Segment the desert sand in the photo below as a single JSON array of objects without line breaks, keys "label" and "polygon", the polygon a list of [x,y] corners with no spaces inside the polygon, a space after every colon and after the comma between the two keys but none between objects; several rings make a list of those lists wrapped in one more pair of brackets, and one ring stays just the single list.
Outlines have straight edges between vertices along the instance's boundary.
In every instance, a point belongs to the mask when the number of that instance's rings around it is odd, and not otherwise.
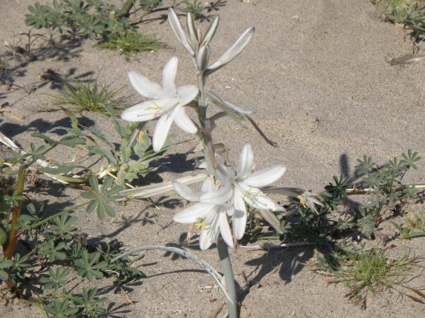
[{"label": "desert sand", "polygon": [[[213,75],[208,82],[208,88],[236,105],[255,112],[253,117],[270,139],[278,143],[277,149],[270,146],[251,127],[244,129],[225,118],[214,133],[214,139],[230,147],[230,162],[236,166],[240,150],[245,143],[252,143],[258,170],[279,162],[287,167],[287,172],[277,185],[320,191],[340,171],[351,175],[357,159],[367,153],[380,163],[411,149],[425,155],[424,130],[425,62],[393,66],[387,60],[412,53],[413,46],[406,30],[382,21],[369,0],[352,1],[344,0],[252,0],[246,1],[230,0],[216,13],[221,17],[219,29],[211,45],[212,59],[219,57],[248,27],[255,26],[256,32],[251,42],[239,58]],[[156,52],[141,53],[128,62],[116,52],[96,49],[89,40],[77,46],[50,51],[39,51],[39,56],[13,75],[14,84],[23,87],[30,85],[40,86],[30,96],[22,90],[5,91],[6,85],[0,85],[0,103],[4,106],[0,118],[0,131],[25,148],[29,146],[31,132],[46,130],[67,122],[62,112],[42,112],[54,106],[52,96],[60,89],[49,83],[41,85],[43,73],[50,69],[74,79],[98,78],[99,83],[116,88],[125,87],[125,94],[130,95],[129,106],[141,100],[127,80],[127,71],[134,70],[159,83],[162,68],[173,55],[179,58],[178,85],[196,82],[192,62],[175,37],[168,23],[155,21],[140,25],[139,31],[155,35],[170,47]],[[241,317],[377,317],[423,317],[424,307],[396,294],[369,298],[367,309],[363,310],[344,299],[347,290],[341,285],[327,285],[328,278],[311,271],[306,264],[315,257],[314,248],[302,248],[248,251],[242,248],[232,250],[231,255],[241,303]],[[109,281],[96,282],[116,308],[113,317],[209,317],[225,300],[212,279],[191,261],[159,252],[147,252],[140,268],[148,277],[126,287],[126,292],[114,294]],[[143,201],[131,202],[126,207],[117,207],[117,217],[101,221],[82,210],[74,213],[80,217],[79,229],[94,240],[121,240],[128,249],[144,245],[170,245],[186,248],[220,270],[219,260],[215,248],[201,253],[195,238],[191,246],[186,246],[187,225],[172,223],[172,216],[186,204],[170,192],[170,205],[154,207]],[[5,41],[11,42],[13,35],[30,29],[24,24],[24,15],[31,0],[1,0],[0,5],[0,52],[6,52]],[[41,190],[27,193],[30,200],[48,200],[51,213],[84,201],[79,196],[80,191],[42,179]],[[171,159],[165,161],[158,171],[158,180],[172,180],[178,176],[196,173],[193,157],[184,155],[192,145],[184,144],[170,150]],[[42,317],[37,310],[15,300],[12,304],[0,307],[0,317]],[[399,240],[394,243],[400,251],[409,250],[417,255],[424,255],[424,239],[417,239],[406,243]],[[83,113],[83,120],[113,134],[111,127],[101,114]],[[424,164],[408,177],[408,182],[425,183]],[[255,284],[249,291],[243,273]],[[419,277],[415,285],[424,286],[425,278]],[[203,21],[200,28],[206,29],[208,22]],[[45,191],[54,186],[57,192]]]}]

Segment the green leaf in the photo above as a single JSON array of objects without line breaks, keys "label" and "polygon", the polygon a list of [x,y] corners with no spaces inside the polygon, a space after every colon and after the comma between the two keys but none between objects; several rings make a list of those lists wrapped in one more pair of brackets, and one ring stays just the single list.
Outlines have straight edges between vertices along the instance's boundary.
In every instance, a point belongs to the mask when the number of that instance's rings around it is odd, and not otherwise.
[{"label": "green leaf", "polygon": [[97,146],[91,146],[87,148],[89,149],[88,150],[95,154],[99,155],[106,158],[108,161],[108,163],[116,167],[118,164],[116,159],[112,154],[110,151],[104,149]]},{"label": "green leaf", "polygon": [[87,208],[87,212],[92,212],[95,208],[100,219],[104,219],[106,215],[111,216],[115,216],[115,212],[113,208],[109,205],[109,202],[114,202],[121,197],[116,194],[124,188],[120,186],[112,186],[113,178],[109,177],[105,177],[103,185],[100,189],[97,178],[94,176],[92,176],[89,181],[93,191],[91,192],[85,192],[80,195],[84,198],[91,200]]}]

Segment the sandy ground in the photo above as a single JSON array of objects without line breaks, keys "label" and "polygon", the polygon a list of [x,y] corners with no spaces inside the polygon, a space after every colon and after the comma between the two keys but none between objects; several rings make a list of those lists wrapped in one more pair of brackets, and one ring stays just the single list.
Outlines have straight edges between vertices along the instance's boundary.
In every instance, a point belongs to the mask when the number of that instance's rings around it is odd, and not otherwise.
[{"label": "sandy ground", "polygon": [[[252,128],[242,129],[229,120],[224,120],[215,132],[215,140],[226,144],[230,149],[231,163],[236,164],[240,149],[247,142],[252,143],[258,169],[280,162],[287,167],[287,173],[277,184],[320,191],[336,173],[352,173],[358,157],[368,154],[380,163],[411,149],[425,155],[423,121],[424,123],[425,66],[423,62],[401,66],[389,66],[388,59],[410,54],[413,45],[402,29],[381,21],[370,1],[326,0],[252,0],[245,2],[230,0],[219,12],[221,23],[212,45],[212,60],[227,49],[246,28],[255,26],[256,34],[243,54],[230,65],[211,76],[207,87],[238,106],[255,111],[254,118],[268,136],[280,145],[272,149]],[[7,93],[4,85],[0,86],[0,103],[5,106],[0,119],[0,131],[27,148],[33,131],[45,131],[66,121],[60,112],[39,112],[54,105],[51,96],[59,89],[53,85],[40,85],[43,73],[50,69],[74,79],[98,78],[100,83],[116,88],[125,86],[127,95],[132,95],[130,104],[141,99],[132,91],[126,77],[127,71],[135,70],[153,80],[160,80],[162,66],[173,56],[179,57],[178,84],[195,83],[192,62],[174,37],[168,23],[153,22],[139,27],[142,32],[156,35],[171,48],[157,52],[140,54],[129,62],[115,52],[97,50],[89,43],[54,51],[39,51],[38,59],[12,74],[14,84],[23,87],[34,84],[40,86],[33,94],[27,95],[23,89]],[[354,306],[343,299],[347,290],[342,286],[327,286],[326,278],[310,271],[304,264],[315,256],[314,249],[296,248],[273,251],[247,251],[241,248],[231,251],[242,307],[241,317],[423,317],[424,307],[395,294],[370,299],[366,311]],[[211,278],[191,262],[159,252],[148,252],[141,268],[149,277],[128,287],[129,296],[134,302],[130,305],[124,293],[114,294],[107,280],[101,286],[116,308],[115,317],[208,317],[224,300]],[[94,239],[122,241],[128,249],[143,245],[164,245],[183,246],[187,226],[172,223],[172,214],[183,206],[175,196],[170,196],[172,207],[156,208],[141,202],[133,202],[125,207],[118,207],[118,217],[101,222],[84,211],[77,211],[80,229]],[[4,41],[12,42],[13,34],[28,30],[24,23],[26,8],[33,0],[1,0],[0,5],[0,52],[5,52]],[[29,193],[30,200],[49,200],[51,212],[82,202],[77,191],[55,185],[58,195]],[[160,168],[161,179],[170,180],[182,174],[193,174],[194,160],[184,163],[185,153],[190,146],[186,144],[172,150],[180,161]],[[1,317],[38,317],[38,312],[22,303],[0,308]],[[215,248],[202,253],[195,244],[186,248],[200,256],[216,268],[220,267]],[[423,240],[418,239],[407,243],[394,241],[400,251],[409,250],[420,255],[424,254]],[[110,126],[99,114],[85,114],[85,121],[112,133]],[[407,178],[409,182],[424,183],[424,164]],[[258,284],[248,292],[242,272]],[[42,184],[44,191],[53,185],[47,179]],[[421,276],[416,284],[424,286],[425,281]],[[159,224],[151,222],[155,214]]]}]

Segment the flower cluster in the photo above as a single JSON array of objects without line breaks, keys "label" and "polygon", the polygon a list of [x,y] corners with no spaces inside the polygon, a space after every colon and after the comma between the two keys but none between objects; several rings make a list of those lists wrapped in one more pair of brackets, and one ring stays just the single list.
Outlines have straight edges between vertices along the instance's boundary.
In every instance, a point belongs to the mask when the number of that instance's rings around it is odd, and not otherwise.
[{"label": "flower cluster", "polygon": [[262,209],[274,211],[284,211],[283,207],[277,204],[265,195],[260,189],[267,186],[282,177],[286,170],[284,166],[280,165],[276,165],[266,169],[252,173],[253,163],[253,153],[250,145],[246,144],[243,148],[241,153],[237,172],[222,164],[218,164],[218,168],[216,175],[219,180],[220,186],[218,189],[210,178],[205,180],[200,193],[196,193],[188,187],[177,182],[173,183],[175,189],[178,194],[189,201],[200,202],[178,213],[174,217],[174,221],[182,223],[193,223],[198,222],[202,230],[200,238],[200,245],[201,249],[208,249],[220,234],[229,247],[234,247],[233,237],[230,233],[230,228],[228,222],[228,217],[232,219],[233,234],[236,239],[241,239],[244,235],[247,219],[247,205],[255,209]]},{"label": "flower cluster", "polygon": [[[242,150],[238,168],[236,172],[221,163],[215,164],[214,144],[211,140],[211,132],[205,129],[207,122],[214,126],[214,120],[227,115],[242,125],[246,124],[247,115],[251,113],[224,100],[212,91],[205,92],[204,87],[206,78],[236,58],[249,42],[254,32],[254,28],[247,29],[232,46],[212,64],[209,63],[210,51],[209,44],[218,28],[219,18],[215,18],[204,35],[195,27],[192,15],[189,13],[187,17],[187,33],[182,27],[175,12],[169,9],[169,21],[177,38],[194,60],[198,79],[198,86],[187,85],[176,88],[175,83],[178,61],[175,56],[164,66],[162,87],[136,72],[128,72],[129,80],[136,91],[149,100],[131,107],[122,113],[121,118],[133,122],[142,122],[158,119],[153,135],[153,149],[157,152],[162,148],[173,122],[184,131],[198,135],[203,146],[209,149],[205,154],[206,160],[214,163],[208,166],[208,175],[199,192],[194,191],[182,182],[173,182],[174,189],[183,198],[196,204],[176,214],[174,220],[181,223],[197,223],[201,230],[200,239],[200,246],[202,250],[209,248],[220,235],[229,247],[234,247],[236,241],[244,236],[248,215],[247,206],[262,211],[283,211],[283,208],[266,196],[261,189],[279,179],[285,173],[285,167],[278,165],[257,172],[251,173],[253,166],[253,153],[250,145],[245,145]],[[199,124],[194,123],[186,113],[185,108],[189,104],[194,107],[198,113]],[[139,191],[138,196],[160,191],[156,188],[145,188],[141,190],[130,189],[124,195],[135,195],[133,191]],[[206,109],[209,102],[219,108],[220,112],[210,118],[206,118]],[[169,189],[168,185],[163,188]]]}]

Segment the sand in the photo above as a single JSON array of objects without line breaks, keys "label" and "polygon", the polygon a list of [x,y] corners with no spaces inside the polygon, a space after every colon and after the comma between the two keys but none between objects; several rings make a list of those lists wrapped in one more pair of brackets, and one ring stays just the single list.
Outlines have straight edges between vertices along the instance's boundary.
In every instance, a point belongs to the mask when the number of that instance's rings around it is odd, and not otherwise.
[{"label": "sand", "polygon": [[[333,176],[342,172],[352,175],[356,159],[368,154],[381,163],[410,149],[417,151],[423,156],[425,152],[423,124],[424,120],[425,62],[392,67],[387,60],[410,54],[413,48],[407,32],[401,28],[382,21],[370,1],[324,0],[254,0],[244,1],[230,0],[217,13],[221,17],[220,27],[212,43],[212,59],[216,58],[230,46],[245,29],[254,25],[256,32],[251,42],[239,58],[213,75],[208,82],[208,88],[238,106],[255,111],[253,117],[269,138],[278,143],[278,148],[271,147],[250,127],[245,130],[226,118],[214,132],[214,139],[230,148],[230,162],[235,166],[241,148],[246,143],[252,143],[258,170],[279,162],[287,167],[287,172],[277,185],[321,191]],[[156,22],[140,25],[140,31],[158,36],[169,48],[154,52],[141,53],[128,62],[116,52],[96,49],[89,41],[55,51],[35,50],[38,59],[12,73],[14,87],[37,86],[36,91],[27,96],[24,89],[6,92],[5,85],[0,85],[0,103],[4,105],[0,120],[0,131],[27,149],[33,133],[68,123],[62,112],[39,112],[54,107],[52,96],[60,89],[50,83],[43,84],[42,76],[49,68],[72,79],[98,78],[99,83],[116,88],[125,87],[125,94],[130,95],[129,106],[141,99],[130,87],[126,73],[132,69],[153,80],[160,81],[162,67],[173,55],[179,58],[178,85],[195,83],[192,62],[175,38],[168,24]],[[311,248],[291,248],[268,251],[250,251],[240,248],[231,251],[241,305],[241,317],[423,317],[423,306],[391,293],[369,299],[367,309],[363,310],[344,299],[347,290],[341,285],[327,286],[328,278],[312,272],[305,263],[314,259],[315,251]],[[209,317],[225,300],[210,277],[190,261],[159,252],[147,252],[141,268],[149,277],[127,287],[126,293],[113,294],[111,281],[96,282],[116,309],[113,317]],[[129,249],[144,245],[172,245],[186,248],[219,269],[220,265],[216,250],[200,251],[196,243],[186,247],[184,238],[188,228],[184,225],[172,223],[172,217],[185,203],[170,193],[171,207],[161,206],[157,208],[144,202],[131,202],[125,207],[117,207],[117,217],[101,221],[82,210],[74,213],[80,218],[78,228],[94,240],[119,239]],[[24,15],[31,0],[1,0],[0,5],[0,53],[6,52],[5,41],[12,42],[13,34],[30,30],[24,23]],[[53,212],[83,202],[79,192],[43,178],[40,191],[27,193],[31,201],[49,200],[49,209]],[[183,175],[195,174],[193,157],[184,155],[192,145],[182,144],[171,151],[178,160],[160,168],[158,178],[168,181]],[[15,300],[13,304],[0,307],[1,317],[41,317],[37,310]],[[399,251],[409,250],[418,255],[424,255],[423,238],[409,242],[393,241]],[[110,125],[100,114],[84,113],[84,121],[114,135]],[[424,183],[424,166],[420,165],[419,170],[407,175],[407,182]],[[248,290],[243,271],[256,285]],[[416,284],[424,286],[424,280],[421,276]],[[47,190],[53,186],[57,190],[53,194]],[[204,21],[201,26],[204,30],[208,24]],[[153,223],[155,214],[158,224]]]}]

